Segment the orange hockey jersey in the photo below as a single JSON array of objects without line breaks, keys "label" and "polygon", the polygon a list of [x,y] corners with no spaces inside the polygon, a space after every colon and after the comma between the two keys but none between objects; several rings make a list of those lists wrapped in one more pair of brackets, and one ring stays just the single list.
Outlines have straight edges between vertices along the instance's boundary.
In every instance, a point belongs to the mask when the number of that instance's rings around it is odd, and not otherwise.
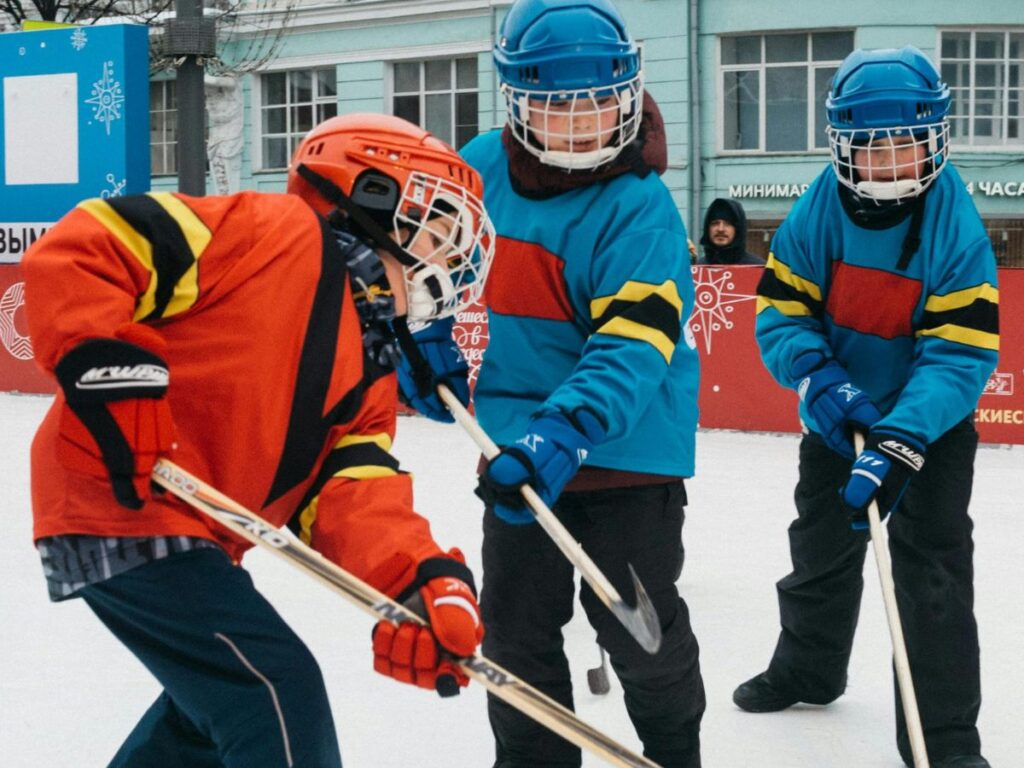
[{"label": "orange hockey jersey", "polygon": [[[119,328],[134,322],[150,325],[167,341],[168,397],[178,432],[173,460],[276,525],[288,524],[328,558],[390,595],[397,595],[412,579],[419,561],[444,554],[431,537],[427,521],[413,511],[411,481],[389,454],[396,424],[396,376],[365,370],[360,326],[343,258],[330,230],[299,197],[248,192],[226,197],[194,198],[168,193],[83,202],[38,241],[24,258],[27,318],[37,361],[50,373],[64,354],[85,339],[112,337]],[[157,495],[137,512],[118,505],[106,480],[66,470],[57,460],[57,438],[64,397],[59,392],[32,445],[32,488],[35,539],[61,534],[112,536],[184,535],[215,539],[237,560],[249,546],[169,495]]]}]

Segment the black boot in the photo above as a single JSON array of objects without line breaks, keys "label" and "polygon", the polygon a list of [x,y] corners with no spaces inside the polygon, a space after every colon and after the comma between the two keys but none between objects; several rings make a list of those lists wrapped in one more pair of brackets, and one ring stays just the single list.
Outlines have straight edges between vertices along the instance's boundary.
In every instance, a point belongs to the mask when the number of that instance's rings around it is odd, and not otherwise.
[{"label": "black boot", "polygon": [[983,757],[979,755],[961,755],[957,756],[950,756],[931,763],[932,768],[991,768],[990,763]]},{"label": "black boot", "polygon": [[735,689],[733,696],[734,703],[740,708],[749,712],[760,713],[781,711],[799,702],[800,698],[795,693],[776,684],[769,676],[768,672],[764,672],[743,683]]}]

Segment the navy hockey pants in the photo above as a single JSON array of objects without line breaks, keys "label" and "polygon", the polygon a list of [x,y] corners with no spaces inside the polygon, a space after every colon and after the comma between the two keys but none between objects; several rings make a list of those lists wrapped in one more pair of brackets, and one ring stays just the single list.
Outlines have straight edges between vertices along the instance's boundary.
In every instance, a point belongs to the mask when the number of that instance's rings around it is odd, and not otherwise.
[{"label": "navy hockey pants", "polygon": [[[897,601],[929,757],[932,762],[950,755],[979,753],[980,744],[976,724],[980,703],[979,642],[973,607],[973,524],[968,514],[978,437],[973,425],[965,420],[928,447],[924,467],[912,481],[899,507],[890,515],[887,526]],[[838,490],[849,475],[851,463],[826,447],[818,435],[808,434],[801,441],[799,475],[795,496],[798,517],[788,529],[794,571],[777,583],[782,629],[770,668],[771,677],[808,703],[826,703],[843,694],[863,587],[863,569],[870,533],[852,530],[838,500]],[[899,692],[896,685],[897,748],[907,765],[913,764]]]},{"label": "navy hockey pants", "polygon": [[[675,587],[683,554],[680,545],[686,498],[683,481],[665,484],[563,494],[554,508],[556,515],[625,599],[632,600],[633,590],[626,563],[631,563],[653,602],[661,622],[664,642],[655,656],[643,650],[584,582],[579,599],[624,689],[626,708],[648,757],[666,768],[700,768],[699,728],[706,701],[698,661],[698,645],[692,631],[687,607]],[[574,708],[569,665],[563,649],[562,628],[573,615],[574,569],[538,524],[508,525],[486,509],[484,521],[482,613],[486,631],[482,649],[486,655],[570,709]],[[581,765],[581,750],[491,695],[488,699],[489,717],[496,741],[496,768],[574,768]]]},{"label": "navy hockey pants", "polygon": [[311,653],[266,600],[257,592],[247,571],[233,564],[221,549],[199,549],[157,560],[81,590],[82,597],[113,634],[147,667],[165,689],[121,746],[110,768],[340,768],[341,763],[335,730],[321,673]]}]

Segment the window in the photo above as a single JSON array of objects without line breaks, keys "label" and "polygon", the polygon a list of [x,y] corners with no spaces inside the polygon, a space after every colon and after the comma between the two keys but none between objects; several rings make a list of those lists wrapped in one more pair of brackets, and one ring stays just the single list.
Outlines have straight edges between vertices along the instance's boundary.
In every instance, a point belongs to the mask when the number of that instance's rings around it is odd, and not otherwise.
[{"label": "window", "polygon": [[151,170],[152,175],[172,175],[177,172],[176,157],[177,140],[176,133],[177,122],[176,83],[175,79],[150,82],[150,136]]},{"label": "window", "polygon": [[998,266],[1007,267],[1024,268],[1024,219],[984,219],[984,225],[992,243]]},{"label": "window", "polygon": [[803,152],[827,148],[826,127],[824,104],[834,74],[842,60],[853,50],[853,31],[722,37],[720,41],[722,150],[726,152],[754,151],[763,152]]},{"label": "window", "polygon": [[942,79],[950,86],[952,98],[950,117],[951,137],[963,144],[978,146],[1003,146],[1024,144],[1024,31],[942,31],[940,47]]},{"label": "window", "polygon": [[262,169],[275,169],[286,168],[299,141],[316,125],[324,120],[337,115],[337,99],[336,70],[334,66],[308,70],[274,72],[261,76],[261,96],[260,113],[262,161]]},{"label": "window", "polygon": [[478,86],[476,57],[420,61],[396,62],[392,65],[392,113],[421,126],[439,138],[459,148],[478,134]]}]

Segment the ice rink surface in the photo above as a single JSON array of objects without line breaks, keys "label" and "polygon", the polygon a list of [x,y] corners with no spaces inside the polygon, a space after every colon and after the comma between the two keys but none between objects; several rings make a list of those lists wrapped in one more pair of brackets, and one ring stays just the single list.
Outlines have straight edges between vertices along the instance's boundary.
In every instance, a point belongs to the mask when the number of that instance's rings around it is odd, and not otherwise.
[{"label": "ice rink surface", "polygon": [[[702,730],[704,768],[897,768],[902,764],[895,750],[889,637],[872,554],[865,569],[866,588],[846,694],[829,708],[797,707],[781,713],[753,715],[738,711],[730,700],[735,685],[766,668],[779,629],[774,582],[788,572],[787,527],[793,514],[791,498],[796,476],[797,436],[700,432],[697,475],[688,485],[690,501],[684,533],[687,555],[681,585],[699,642],[708,703]],[[86,768],[104,766],[159,690],[144,668],[110,636],[80,600],[51,605],[31,538],[28,449],[34,431],[50,401],[46,398],[0,394],[0,483],[4,526],[0,557],[0,760],[2,768]],[[314,651],[327,680],[346,768],[484,768],[494,761],[483,690],[473,685],[454,701],[398,684],[371,672],[370,617],[277,558],[255,550],[244,560],[257,584]],[[975,523],[976,611],[981,632],[983,697],[980,725],[984,753],[996,768],[1024,767],[1024,730],[1019,723],[1024,685],[1024,578],[1021,567],[1024,524],[1024,447],[989,447],[979,450],[972,508]],[[417,508],[429,518],[441,546],[461,546],[479,579],[480,504],[472,492],[477,450],[460,428],[408,417],[400,420],[394,452],[415,475]],[[613,675],[611,694],[601,697],[588,693],[585,670],[598,664],[598,650],[580,609],[566,631],[579,716],[639,751]],[[603,764],[585,756],[585,767]]]}]

